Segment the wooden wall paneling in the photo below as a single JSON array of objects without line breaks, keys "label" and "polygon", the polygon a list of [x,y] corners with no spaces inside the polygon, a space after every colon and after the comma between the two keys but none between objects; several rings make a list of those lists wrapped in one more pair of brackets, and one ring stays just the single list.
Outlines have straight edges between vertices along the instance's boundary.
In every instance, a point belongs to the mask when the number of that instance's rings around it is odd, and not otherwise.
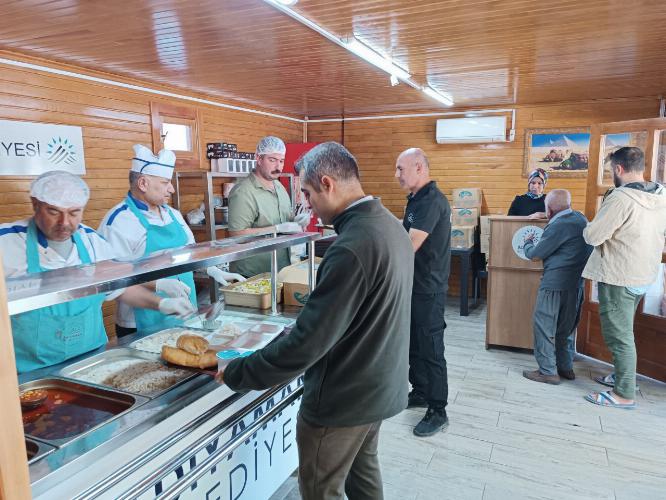
[{"label": "wooden wall paneling", "polygon": [[30,485],[21,411],[14,353],[12,333],[8,310],[7,295],[3,269],[0,267],[0,344],[2,348],[0,352],[0,398],[3,408],[0,419],[0,499],[31,499]]},{"label": "wooden wall paneling", "polygon": [[[332,140],[343,143],[358,159],[364,189],[369,193],[381,197],[383,202],[396,216],[401,217],[404,211],[406,194],[399,186],[394,176],[395,161],[400,152],[409,147],[421,147],[429,157],[432,175],[444,193],[450,196],[453,189],[459,187],[480,187],[483,191],[482,214],[505,214],[515,196],[527,190],[527,180],[523,175],[523,154],[525,129],[544,128],[588,127],[598,122],[659,116],[659,101],[651,97],[645,98],[593,101],[532,106],[521,106],[517,108],[515,141],[511,143],[489,144],[458,144],[440,145],[435,142],[435,123],[438,117],[428,117],[348,121],[343,124],[339,122],[308,122],[308,141],[322,142]],[[560,178],[551,176],[546,189],[567,188],[572,194],[573,208],[585,212],[586,182],[584,178]],[[449,283],[450,294],[458,294],[459,278],[454,265]]]},{"label": "wooden wall paneling", "polygon": [[[132,146],[137,143],[152,147],[152,135],[150,102],[156,102],[155,96],[140,92],[33,70],[0,65],[0,103],[0,119],[56,123],[82,127],[87,172],[85,178],[91,189],[91,198],[84,214],[84,223],[95,229],[108,210],[124,197],[128,188],[128,174],[133,154]],[[242,150],[254,151],[257,142],[262,136],[270,134],[281,136],[286,142],[299,142],[302,138],[302,125],[297,122],[257,114],[205,105],[195,105],[195,110],[201,116],[202,128],[200,149],[205,157],[205,143],[218,141],[237,142]],[[0,177],[0,192],[3,202],[0,206],[0,222],[8,222],[30,217],[32,212],[29,196],[29,187],[33,177]],[[106,303],[104,307],[105,324],[109,335],[114,336],[113,314],[114,303]],[[193,191],[187,199],[185,212],[197,206],[203,198],[203,191]],[[161,98],[156,101],[163,105],[183,106],[183,102],[175,99]],[[209,162],[202,159],[204,167],[209,168]]]},{"label": "wooden wall paneling", "polygon": [[[65,7],[59,1],[33,0],[25,10],[25,2],[5,2],[0,23],[0,49],[153,82],[227,100],[232,99],[301,116],[314,116],[439,109],[440,105],[409,85],[391,86],[386,74],[261,0],[225,0],[222,9],[216,0],[155,2],[115,1],[100,7],[94,2],[75,1]],[[665,3],[651,0],[633,0],[629,14],[619,16],[617,4],[606,0],[533,2],[526,0],[483,1],[462,3],[456,0],[412,0],[408,1],[344,0],[335,2],[305,1],[291,7],[342,40],[355,36],[408,68],[418,86],[428,83],[451,94],[459,106],[555,103],[563,101],[663,94],[666,65],[663,55]],[[567,23],[551,23],[565,12]]]}]

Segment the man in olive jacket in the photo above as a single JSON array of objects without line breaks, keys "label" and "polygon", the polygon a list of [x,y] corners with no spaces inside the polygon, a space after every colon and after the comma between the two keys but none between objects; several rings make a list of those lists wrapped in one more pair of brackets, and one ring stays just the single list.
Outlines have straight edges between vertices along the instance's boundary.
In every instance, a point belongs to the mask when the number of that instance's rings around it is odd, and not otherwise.
[{"label": "man in olive jacket", "polygon": [[410,240],[397,219],[376,199],[363,193],[355,158],[341,145],[331,142],[317,145],[299,161],[296,167],[300,174],[303,192],[322,222],[334,224],[338,236],[320,264],[317,285],[299,316],[291,333],[250,356],[232,361],[218,378],[234,390],[263,389],[291,380],[305,371],[304,392],[297,424],[297,442],[299,450],[299,485],[303,499],[343,499],[345,492],[350,500],[383,498],[382,483],[377,454],[379,428],[382,420],[395,415],[406,407],[411,297],[414,259]]}]

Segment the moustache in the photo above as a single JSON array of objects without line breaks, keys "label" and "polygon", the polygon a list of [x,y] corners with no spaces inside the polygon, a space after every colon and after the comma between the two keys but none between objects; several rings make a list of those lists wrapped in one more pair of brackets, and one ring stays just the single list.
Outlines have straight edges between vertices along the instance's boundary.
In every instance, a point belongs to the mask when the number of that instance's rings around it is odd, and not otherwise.
[{"label": "moustache", "polygon": [[275,170],[270,173],[274,174],[279,174],[282,172],[279,170]]}]

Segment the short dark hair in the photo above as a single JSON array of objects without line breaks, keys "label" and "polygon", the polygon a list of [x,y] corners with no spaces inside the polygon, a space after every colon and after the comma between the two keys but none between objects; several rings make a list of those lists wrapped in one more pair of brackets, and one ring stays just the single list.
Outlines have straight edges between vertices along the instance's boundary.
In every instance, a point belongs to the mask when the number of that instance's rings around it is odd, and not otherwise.
[{"label": "short dark hair", "polygon": [[645,159],[643,151],[637,147],[623,147],[610,154],[610,161],[612,166],[621,165],[625,171],[632,172],[643,172],[645,169]]},{"label": "short dark hair", "polygon": [[133,171],[129,171],[129,182],[130,188],[135,188],[140,178],[144,176],[144,174],[137,172]]},{"label": "short dark hair", "polygon": [[295,169],[302,181],[307,183],[311,186],[318,192],[321,190],[321,178],[325,175],[329,176],[341,182],[360,180],[358,165],[356,159],[345,147],[338,143],[334,142],[326,142],[316,146],[299,159],[295,165]]}]

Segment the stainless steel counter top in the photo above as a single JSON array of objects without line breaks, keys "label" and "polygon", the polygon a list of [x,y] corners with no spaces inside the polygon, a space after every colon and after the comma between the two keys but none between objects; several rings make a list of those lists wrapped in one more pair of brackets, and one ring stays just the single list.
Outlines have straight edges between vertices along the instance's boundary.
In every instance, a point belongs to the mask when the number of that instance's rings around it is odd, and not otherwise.
[{"label": "stainless steel counter top", "polygon": [[195,270],[201,268],[222,264],[265,252],[313,241],[322,237],[317,233],[297,233],[297,234],[273,236],[269,235],[247,236],[201,243],[164,251],[156,252],[142,259],[125,262],[116,259],[104,261],[94,264],[77,266],[31,274],[6,280],[9,314],[12,315],[48,306],[91,295],[108,292],[136,284]]},{"label": "stainless steel counter top", "polygon": [[[158,443],[151,447],[167,447],[169,443],[193,430],[213,416],[234,406],[246,407],[263,394],[256,393],[252,396],[233,393],[227,386],[217,384],[211,376],[206,374],[198,374],[162,394],[141,404],[95,429],[78,436],[30,464],[29,469],[34,494],[47,491],[64,478],[83,470],[92,463],[106,457],[124,446],[130,445],[156,426],[175,416],[179,416],[179,424]],[[61,369],[105,351],[127,345],[152,333],[148,332],[128,336],[99,349],[57,365],[20,375],[19,384],[44,378],[61,377]],[[301,308],[285,308],[279,316],[272,316],[263,311],[245,308],[230,308],[222,314],[245,319],[272,320],[288,326],[292,324]],[[140,455],[149,451],[136,446],[136,454]],[[128,460],[141,457],[127,457]]]}]

